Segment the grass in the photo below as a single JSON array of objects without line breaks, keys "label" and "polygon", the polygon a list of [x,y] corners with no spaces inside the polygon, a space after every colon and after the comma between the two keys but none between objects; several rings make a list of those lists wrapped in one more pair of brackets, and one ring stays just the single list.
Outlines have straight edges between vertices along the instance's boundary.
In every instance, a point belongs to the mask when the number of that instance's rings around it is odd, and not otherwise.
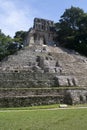
[{"label": "grass", "polygon": [[[0,111],[0,130],[87,130],[87,109],[67,109],[53,110],[49,110],[37,109],[33,111],[30,110],[26,111],[12,110],[8,111],[9,110],[4,111]],[[21,110],[21,108],[19,109]]]}]

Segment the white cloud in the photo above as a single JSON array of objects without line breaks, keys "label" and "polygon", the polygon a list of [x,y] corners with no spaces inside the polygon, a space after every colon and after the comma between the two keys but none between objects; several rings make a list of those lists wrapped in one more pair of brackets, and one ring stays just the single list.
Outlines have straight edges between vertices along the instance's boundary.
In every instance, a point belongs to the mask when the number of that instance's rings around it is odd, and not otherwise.
[{"label": "white cloud", "polygon": [[23,30],[28,30],[30,26],[31,27],[32,25],[33,16],[32,12],[31,14],[32,10],[31,8],[23,7],[23,8],[18,5],[16,5],[18,4],[14,2],[16,1],[10,0],[0,0],[0,28],[2,29],[2,33],[3,32],[7,35],[13,36],[14,35],[16,31]]}]

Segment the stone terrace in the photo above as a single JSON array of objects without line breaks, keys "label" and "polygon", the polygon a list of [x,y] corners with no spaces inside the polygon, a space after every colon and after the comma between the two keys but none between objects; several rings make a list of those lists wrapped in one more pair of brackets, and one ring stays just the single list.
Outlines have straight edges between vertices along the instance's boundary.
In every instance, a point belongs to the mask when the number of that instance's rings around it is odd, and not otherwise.
[{"label": "stone terrace", "polygon": [[[29,47],[27,47],[23,50],[19,51],[17,54],[9,56],[7,60],[1,62],[0,65],[0,81],[1,87],[5,86],[6,88],[7,84],[9,84],[13,82],[14,85],[13,86],[16,87],[16,86],[20,88],[23,83],[23,82],[27,84],[27,87],[31,87],[30,83],[29,82],[33,81],[33,85],[35,86],[41,87],[42,86],[48,87],[57,85],[58,86],[86,86],[87,84],[87,62],[87,58],[79,55],[76,53],[71,52],[62,48],[57,47],[53,47],[44,45],[33,45]],[[7,83],[5,85],[5,82],[9,82]],[[17,81],[18,83],[20,85],[17,85]],[[25,86],[22,87],[26,87],[26,84]],[[42,85],[41,83],[42,81]],[[56,81],[56,85],[55,83]],[[10,86],[12,87],[12,85]],[[36,83],[37,82],[39,83]],[[35,82],[35,85],[34,84]]]},{"label": "stone terrace", "polygon": [[[39,104],[43,104],[58,103],[66,101],[65,95],[74,101],[74,103],[80,103],[83,98],[84,103],[87,102],[87,93],[86,89],[87,83],[87,58],[79,55],[78,53],[72,51],[72,52],[63,48],[44,45],[32,45],[28,47],[26,47],[15,54],[10,56],[6,59],[5,59],[1,62],[0,63],[0,102],[1,102],[0,106],[24,106],[32,105]],[[78,91],[68,90],[62,91],[62,88],[60,91],[56,90],[56,89],[60,87],[71,87],[71,89],[77,87],[79,88]],[[23,102],[25,103],[22,105],[22,101]],[[69,103],[70,104],[71,103],[67,101],[67,103]],[[53,88],[57,87],[54,90]]]}]

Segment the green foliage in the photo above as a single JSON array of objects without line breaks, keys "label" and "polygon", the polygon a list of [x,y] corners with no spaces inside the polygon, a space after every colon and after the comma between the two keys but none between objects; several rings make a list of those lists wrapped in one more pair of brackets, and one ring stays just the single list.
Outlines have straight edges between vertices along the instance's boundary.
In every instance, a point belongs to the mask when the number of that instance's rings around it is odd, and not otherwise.
[{"label": "green foliage", "polygon": [[16,32],[16,34],[13,40],[10,36],[7,36],[3,33],[0,31],[0,61],[5,57],[9,55],[13,54],[17,51],[23,47],[20,45],[24,43],[24,40],[27,34],[27,32],[21,31]]},{"label": "green foliage", "polygon": [[9,41],[10,42],[12,42],[12,38],[11,40],[10,36],[5,36],[5,34],[1,33],[0,33],[0,60],[1,60],[6,56],[8,55],[8,50],[7,49]]},{"label": "green foliage", "polygon": [[60,23],[63,23],[67,26],[65,27],[73,31],[76,30],[74,31],[78,30],[78,23],[83,15],[84,15],[84,11],[81,9],[77,7],[77,8],[72,6],[70,9],[66,9],[63,15],[61,16]]},{"label": "green foliage", "polygon": [[26,37],[27,33],[26,31],[18,31],[15,33],[14,40],[15,42],[19,42],[19,43],[23,44]]},{"label": "green foliage", "polygon": [[9,43],[7,49],[9,55],[12,54],[13,54],[18,50],[17,45],[18,44],[11,42],[13,43]]},{"label": "green foliage", "polygon": [[87,16],[86,12],[85,14],[83,10],[77,7],[71,7],[70,9],[66,9],[58,23],[56,23],[57,32],[58,36],[57,37],[57,41],[59,41],[61,45],[67,48],[73,49],[81,53],[82,54],[87,55]]}]

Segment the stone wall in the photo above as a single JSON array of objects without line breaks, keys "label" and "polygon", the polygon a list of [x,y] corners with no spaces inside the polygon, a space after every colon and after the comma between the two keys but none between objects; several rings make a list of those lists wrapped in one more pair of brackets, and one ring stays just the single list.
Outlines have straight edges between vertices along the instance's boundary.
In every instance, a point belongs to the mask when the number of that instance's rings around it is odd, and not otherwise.
[{"label": "stone wall", "polygon": [[37,96],[31,97],[33,96],[29,97],[25,97],[21,96],[23,97],[12,97],[0,98],[0,107],[21,107],[19,106],[23,107],[28,106],[43,105],[54,104],[58,103],[59,105],[61,97],[57,96]]},{"label": "stone wall", "polygon": [[11,88],[9,89],[0,89],[0,107],[14,107],[27,106],[40,105],[53,104],[57,104],[55,103],[60,104],[64,103],[63,104],[65,103],[71,105],[87,103],[87,90],[86,88],[82,89],[75,89],[65,88],[61,89],[55,88],[51,89],[47,88],[40,89],[42,88],[35,88],[37,89],[32,88],[28,89],[29,88],[23,89],[24,88],[20,89],[15,88],[17,89]]},{"label": "stone wall", "polygon": [[46,31],[50,32],[54,26],[54,22],[50,20],[42,19],[38,18],[35,18],[34,21],[34,29],[40,31]]},{"label": "stone wall", "polygon": [[68,90],[65,92],[65,96],[64,101],[65,103],[73,105],[72,104],[76,105],[74,104],[83,104],[87,103],[87,89],[85,90],[86,89],[81,90],[83,89],[80,90],[80,89],[76,90]]},{"label": "stone wall", "polygon": [[35,88],[37,89],[32,88],[28,89],[29,88],[23,89],[24,88],[20,89],[15,89],[9,88],[11,89],[0,89],[0,107],[11,107],[26,106],[41,105],[51,104],[63,102],[63,97],[61,92],[60,94],[60,91],[56,89],[45,89]]},{"label": "stone wall", "polygon": [[55,26],[53,21],[44,19],[36,18],[34,20],[34,24],[32,29],[31,27],[28,33],[28,35],[26,41],[28,43],[25,43],[31,45],[34,44],[52,44],[50,45],[54,44],[55,40],[54,40],[56,35]]}]

